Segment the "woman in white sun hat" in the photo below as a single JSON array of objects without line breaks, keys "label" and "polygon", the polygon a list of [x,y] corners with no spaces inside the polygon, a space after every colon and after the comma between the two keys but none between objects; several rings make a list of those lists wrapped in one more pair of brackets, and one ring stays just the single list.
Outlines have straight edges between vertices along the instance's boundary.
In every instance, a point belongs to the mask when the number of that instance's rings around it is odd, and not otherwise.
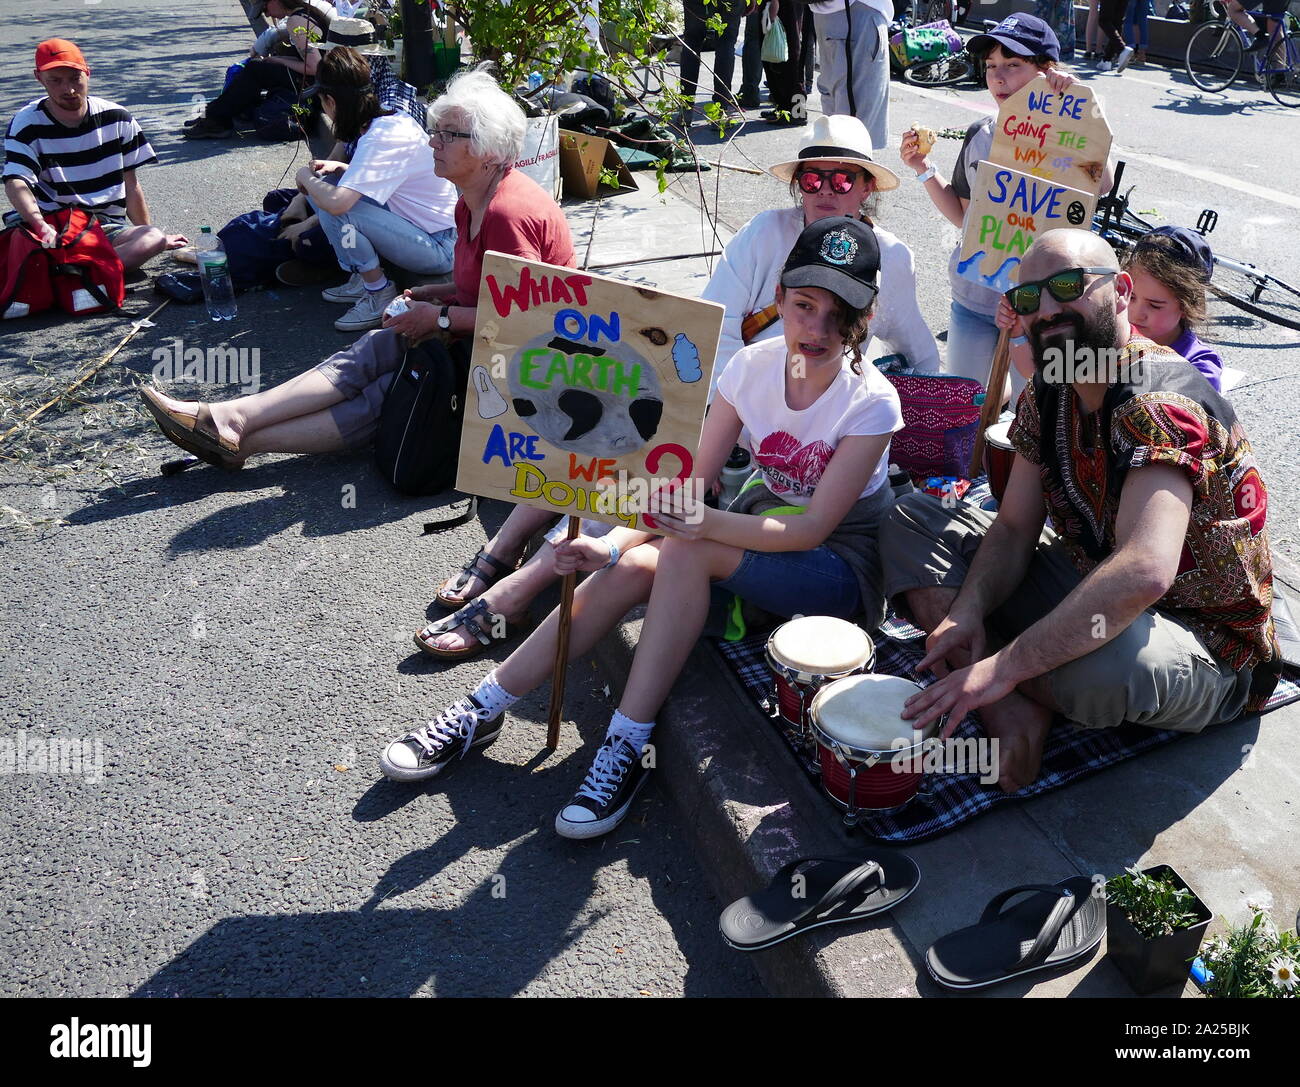
[{"label": "woman in white sun hat", "polygon": [[794,158],[770,166],[769,173],[789,185],[797,204],[761,212],[742,228],[730,242],[701,297],[724,305],[726,309],[713,377],[713,389],[733,356],[744,345],[784,333],[774,303],[781,268],[801,230],[815,220],[834,215],[854,215],[872,227],[880,248],[880,289],[869,329],[874,342],[866,355],[868,359],[891,353],[902,354],[916,370],[939,371],[939,352],[917,304],[913,254],[907,245],[874,223],[866,208],[873,194],[893,190],[900,184],[897,175],[875,161],[873,144],[863,123],[853,116],[833,115],[816,118],[801,134]]}]

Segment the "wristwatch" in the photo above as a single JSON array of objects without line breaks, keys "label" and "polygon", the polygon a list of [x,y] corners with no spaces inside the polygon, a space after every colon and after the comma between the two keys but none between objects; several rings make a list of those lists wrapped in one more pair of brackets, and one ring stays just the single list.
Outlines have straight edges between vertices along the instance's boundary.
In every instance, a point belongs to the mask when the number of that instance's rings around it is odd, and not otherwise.
[{"label": "wristwatch", "polygon": [[450,305],[443,305],[440,310],[437,320],[438,327],[443,330],[450,330],[451,324],[449,313]]}]

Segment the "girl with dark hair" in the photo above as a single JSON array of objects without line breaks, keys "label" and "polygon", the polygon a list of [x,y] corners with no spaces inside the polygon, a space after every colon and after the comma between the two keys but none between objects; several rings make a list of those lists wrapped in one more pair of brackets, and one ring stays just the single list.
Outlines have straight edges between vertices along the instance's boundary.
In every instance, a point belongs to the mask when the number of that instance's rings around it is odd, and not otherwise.
[{"label": "girl with dark hair", "polygon": [[1195,330],[1206,318],[1206,285],[1213,271],[1213,258],[1208,245],[1200,235],[1184,227],[1160,227],[1142,238],[1123,258],[1122,267],[1133,282],[1128,311],[1129,321],[1141,335],[1181,355],[1206,377],[1216,392],[1221,392],[1223,361],[1217,352],[1198,338]]},{"label": "girl with dark hair", "polygon": [[[633,606],[649,603],[623,696],[583,783],[555,820],[557,834],[578,840],[608,833],[620,823],[649,774],[644,752],[658,713],[711,612],[734,594],[776,615],[813,614],[862,618],[868,628],[883,620],[884,604],[876,540],[877,526],[893,502],[887,470],[890,437],[903,425],[897,393],[875,367],[858,365],[859,353],[878,286],[880,252],[873,229],[853,216],[820,218],[800,234],[783,267],[777,294],[785,333],[738,351],[722,381],[705,422],[692,479],[681,489],[653,497],[649,508],[664,536],[617,526],[600,540],[584,536],[554,544],[555,572],[591,571],[575,595],[568,659],[587,653]],[[454,760],[497,739],[505,711],[550,676],[557,653],[559,614],[554,611],[526,642],[470,692],[428,723],[389,744],[379,758],[384,774],[397,781],[419,781],[434,777]],[[744,427],[751,433],[759,475],[728,511],[709,509],[702,501],[704,487],[716,478]]]},{"label": "girl with dark hair", "polygon": [[397,287],[387,279],[380,261],[384,259],[405,270],[422,275],[444,274],[452,268],[455,238],[454,213],[457,196],[453,183],[437,174],[426,131],[407,114],[382,108],[376,96],[367,59],[349,47],[326,50],[317,67],[317,83],[307,91],[319,97],[323,113],[331,119],[338,141],[357,144],[350,161],[316,160],[300,169],[295,181],[314,209],[343,269],[351,273],[347,283],[321,292],[327,301],[350,305],[349,311],[334,324],[341,331],[362,331],[380,326],[385,308],[397,295]]}]

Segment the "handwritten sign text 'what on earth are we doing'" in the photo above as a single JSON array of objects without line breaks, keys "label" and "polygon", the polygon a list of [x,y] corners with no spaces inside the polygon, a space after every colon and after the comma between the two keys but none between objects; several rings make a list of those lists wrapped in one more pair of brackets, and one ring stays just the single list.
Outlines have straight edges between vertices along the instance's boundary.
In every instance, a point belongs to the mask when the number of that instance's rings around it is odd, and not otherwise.
[{"label": "handwritten sign text 'what on earth are we doing'", "polygon": [[993,128],[994,136],[988,159],[980,162],[956,268],[962,277],[1003,292],[1015,284],[1021,260],[1036,236],[1057,227],[1090,227],[1112,140],[1110,128],[1092,90],[1075,83],[1062,93],[1052,91],[1045,77],[1040,76],[1003,102]]},{"label": "handwritten sign text 'what on earth are we doing'", "polygon": [[457,482],[459,490],[563,514],[654,531],[642,518],[649,495],[692,477],[724,307],[578,271],[489,252],[484,260]]}]

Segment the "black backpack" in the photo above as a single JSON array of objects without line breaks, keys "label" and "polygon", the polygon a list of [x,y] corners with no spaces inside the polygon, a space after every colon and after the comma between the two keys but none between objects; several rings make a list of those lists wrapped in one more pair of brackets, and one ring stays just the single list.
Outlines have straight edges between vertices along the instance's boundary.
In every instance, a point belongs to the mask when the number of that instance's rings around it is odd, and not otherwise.
[{"label": "black backpack", "polygon": [[468,342],[456,339],[449,348],[436,338],[407,349],[387,391],[374,440],[377,467],[399,492],[411,495],[431,495],[452,488],[456,477],[470,358]]}]

